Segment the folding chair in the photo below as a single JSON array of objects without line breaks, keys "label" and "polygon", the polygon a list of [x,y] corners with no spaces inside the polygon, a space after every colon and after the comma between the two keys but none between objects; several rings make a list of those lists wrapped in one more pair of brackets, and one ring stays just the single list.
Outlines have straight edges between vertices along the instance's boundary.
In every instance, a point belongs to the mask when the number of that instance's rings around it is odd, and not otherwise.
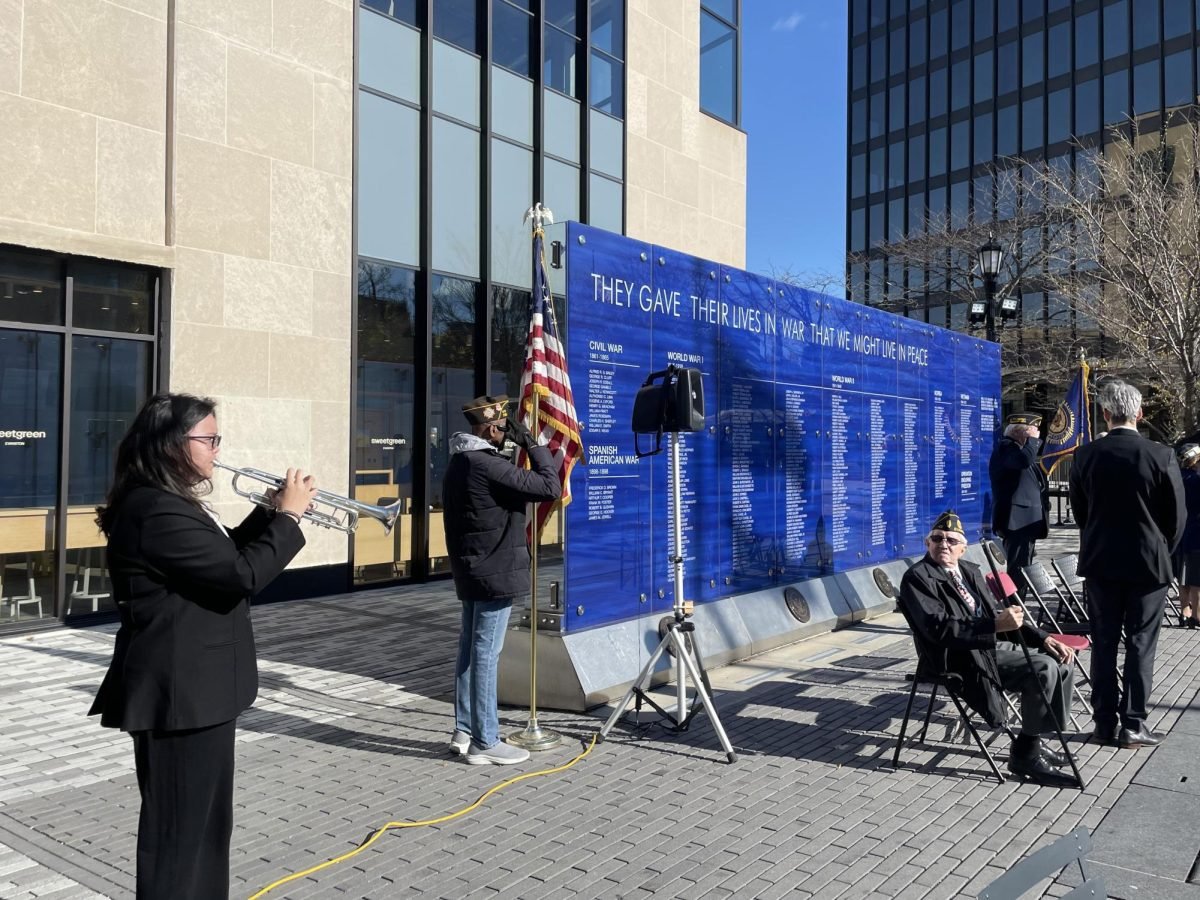
[{"label": "folding chair", "polygon": [[[1182,619],[1182,610],[1178,602],[1181,594],[1178,580],[1173,578],[1171,582],[1168,586],[1168,590],[1166,596],[1166,605],[1164,608],[1164,615],[1166,615],[1166,607],[1170,608],[1171,612],[1176,618],[1175,623]],[[1170,618],[1168,615],[1168,624],[1176,624],[1170,622]]]},{"label": "folding chair", "polygon": [[1086,600],[1086,583],[1084,578],[1078,574],[1078,554],[1068,554],[1051,560],[1051,565],[1058,577],[1077,614],[1077,621],[1085,621],[1089,618]]},{"label": "folding chair", "polygon": [[[1054,630],[1059,633],[1080,634],[1090,634],[1090,624],[1085,617],[1081,617],[1068,598],[1053,581],[1041,562],[1035,561],[1030,565],[1021,568],[1021,573],[1039,609],[1038,625],[1043,628],[1050,623],[1054,623]],[[1050,611],[1048,603],[1058,602],[1059,617],[1055,617]],[[1064,610],[1070,618],[1070,622],[1061,622],[1061,615]]]},{"label": "folding chair", "polygon": [[[1093,710],[1081,689],[1081,685],[1089,684],[1091,680],[1078,654],[1091,648],[1090,639],[1087,635],[1063,633],[1054,619],[1050,617],[1049,622],[1057,640],[1074,650],[1073,666],[1077,672],[1073,685],[1074,694],[1090,718]],[[1008,574],[1001,572],[998,579],[991,573],[986,574],[985,579],[996,601],[1003,605],[1009,597],[1015,600],[1028,618],[1032,619],[1027,606],[1020,599],[1015,585]],[[1078,730],[1079,726],[1073,711],[1071,717],[1073,726]]]},{"label": "folding chair", "polygon": [[[959,721],[965,726],[1000,784],[1005,783],[1005,779],[990,752],[986,742],[982,740],[971,719],[971,712],[960,697],[957,685],[961,685],[961,677],[956,673],[945,671],[944,654],[929,646],[917,632],[903,603],[898,604],[912,635],[917,654],[917,666],[912,677],[912,683],[894,754],[892,765],[893,769],[899,769],[899,759],[918,686],[922,682],[932,683],[930,695],[922,729],[916,741],[924,744],[938,688],[946,690],[958,713]],[[1011,715],[1016,711],[1007,695],[1003,695]],[[1012,732],[1005,723],[1004,728],[1011,736]]]},{"label": "folding chair", "polygon": [[1062,896],[1062,900],[1091,900],[1108,897],[1104,877],[1097,875],[1089,878],[1084,865],[1085,858],[1092,846],[1089,832],[1085,827],[1080,827],[1020,861],[1011,869],[988,884],[978,896],[978,900],[1015,900],[1027,893],[1042,881],[1056,876],[1073,862],[1078,863],[1083,883]]}]

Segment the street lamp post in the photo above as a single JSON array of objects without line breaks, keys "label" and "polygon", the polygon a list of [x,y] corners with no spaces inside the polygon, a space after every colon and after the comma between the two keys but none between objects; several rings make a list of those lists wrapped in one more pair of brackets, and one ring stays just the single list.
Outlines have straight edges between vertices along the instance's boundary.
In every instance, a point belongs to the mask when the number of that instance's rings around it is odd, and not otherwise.
[{"label": "street lamp post", "polygon": [[989,238],[988,242],[978,249],[978,264],[984,281],[985,295],[983,314],[985,326],[985,336],[988,341],[995,342],[996,338],[994,299],[997,278],[1003,259],[1003,249],[993,238]]}]

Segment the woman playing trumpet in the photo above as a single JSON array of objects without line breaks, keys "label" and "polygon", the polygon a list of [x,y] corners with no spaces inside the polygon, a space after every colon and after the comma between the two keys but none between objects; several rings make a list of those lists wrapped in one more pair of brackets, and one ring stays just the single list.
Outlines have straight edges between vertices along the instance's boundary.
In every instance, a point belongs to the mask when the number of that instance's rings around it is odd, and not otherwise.
[{"label": "woman playing trumpet", "polygon": [[275,510],[256,506],[239,526],[227,529],[199,497],[208,491],[220,442],[212,399],[165,393],[149,398],[118,447],[114,482],[96,522],[107,538],[108,564],[121,621],[111,663],[91,710],[105,725],[131,734],[141,803],[137,844],[137,898],[207,899],[228,897],[236,717],[253,703],[257,693],[257,667],[248,600],[281,572],[306,543],[298,525],[316,492],[313,478],[291,468],[274,497]]}]

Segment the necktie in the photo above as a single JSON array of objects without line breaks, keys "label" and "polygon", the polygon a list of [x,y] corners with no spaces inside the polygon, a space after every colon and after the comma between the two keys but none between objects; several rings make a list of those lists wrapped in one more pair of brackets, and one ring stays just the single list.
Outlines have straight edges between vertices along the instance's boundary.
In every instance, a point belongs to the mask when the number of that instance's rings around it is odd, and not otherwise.
[{"label": "necktie", "polygon": [[960,596],[966,605],[971,615],[975,615],[977,606],[976,601],[966,588],[958,571],[954,570],[947,570],[951,580]]}]

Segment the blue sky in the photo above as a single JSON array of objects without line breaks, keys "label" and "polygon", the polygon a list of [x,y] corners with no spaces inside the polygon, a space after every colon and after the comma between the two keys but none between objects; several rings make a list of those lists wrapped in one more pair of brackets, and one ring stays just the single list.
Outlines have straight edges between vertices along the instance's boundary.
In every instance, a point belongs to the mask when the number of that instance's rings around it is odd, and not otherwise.
[{"label": "blue sky", "polygon": [[[842,275],[845,243],[846,91],[847,5],[843,0],[742,0],[743,95],[743,127],[748,135],[747,269],[768,275],[785,271],[797,274],[825,272]],[[841,297],[845,293],[840,281],[828,291]]]}]

